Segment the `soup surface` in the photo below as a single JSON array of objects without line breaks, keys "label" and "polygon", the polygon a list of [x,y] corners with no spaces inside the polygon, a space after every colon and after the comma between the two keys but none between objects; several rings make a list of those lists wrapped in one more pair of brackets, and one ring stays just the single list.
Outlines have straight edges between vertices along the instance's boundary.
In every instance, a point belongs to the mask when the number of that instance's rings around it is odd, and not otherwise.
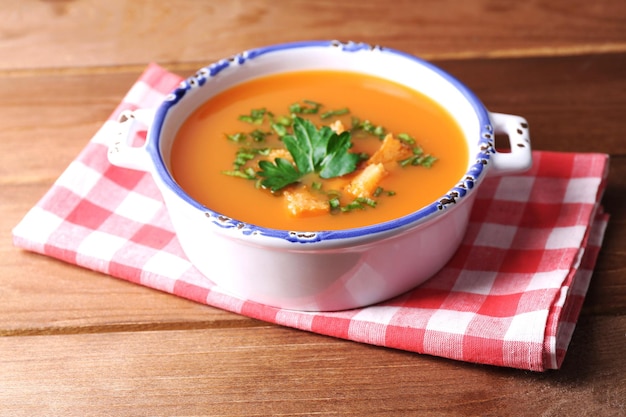
[{"label": "soup surface", "polygon": [[[275,229],[306,231],[335,230],[365,226],[390,220],[410,213],[438,199],[454,186],[467,170],[468,150],[460,129],[449,113],[432,100],[415,91],[380,78],[354,73],[331,71],[306,71],[274,75],[252,80],[236,86],[210,99],[195,111],[182,125],[173,144],[171,155],[171,167],[174,178],[187,193],[206,207],[240,221]],[[337,184],[342,187],[363,169],[368,157],[376,153],[387,133],[416,141],[409,148],[423,150],[422,160],[427,159],[426,166],[401,166],[400,161],[385,164],[387,172],[377,184],[377,193],[363,200],[353,209],[335,209],[321,215],[295,215],[288,210],[283,195],[285,191],[294,188],[293,184],[275,192],[260,186],[263,175],[249,180],[232,174],[235,167],[242,171],[259,170],[258,158],[267,160],[268,156],[258,156],[242,165],[235,160],[242,149],[266,150],[285,147],[279,131],[270,125],[292,124],[295,116],[308,120],[320,129],[340,120],[345,130],[350,132],[351,147],[349,153],[362,155],[355,172],[330,180],[328,185],[313,174],[301,178],[297,183],[306,183],[310,190],[321,187],[321,193]],[[337,199],[343,207],[350,206],[350,197],[344,195]]]}]

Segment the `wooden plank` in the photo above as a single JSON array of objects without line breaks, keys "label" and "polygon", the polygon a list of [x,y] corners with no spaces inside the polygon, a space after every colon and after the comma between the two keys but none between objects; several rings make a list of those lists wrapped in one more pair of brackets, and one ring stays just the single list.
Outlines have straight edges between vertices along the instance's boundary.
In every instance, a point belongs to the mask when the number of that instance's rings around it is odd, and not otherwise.
[{"label": "wooden plank", "polygon": [[[196,327],[253,325],[242,317],[212,309],[21,251],[12,246],[10,230],[47,190],[55,179],[78,153],[112,111],[139,73],[125,72],[75,75],[59,74],[43,77],[24,75],[0,78],[0,138],[3,150],[0,156],[0,246],[0,334],[28,334],[119,330],[123,328],[184,326],[185,321]],[[626,309],[626,287],[623,276],[626,266],[623,251],[626,244],[626,213],[623,209],[622,196],[626,187],[625,149],[621,134],[621,116],[617,112],[626,106],[626,81],[622,72],[626,54],[533,59],[498,59],[470,61],[438,61],[442,66],[461,78],[494,110],[525,115],[531,123],[531,132],[535,148],[565,151],[606,152],[614,155],[605,200],[606,210],[613,215],[585,308],[586,313],[623,314]]]},{"label": "wooden plank", "polygon": [[626,362],[613,360],[623,354],[626,317],[601,317],[583,320],[562,371],[540,374],[475,365],[343,341],[278,327],[65,335],[0,338],[0,401],[3,405],[0,414],[8,416],[35,415],[93,416],[104,415],[337,415],[341,416],[456,415],[536,415],[551,416],[574,415],[618,415],[626,410]]},{"label": "wooden plank", "polygon": [[257,326],[260,322],[123,281],[13,247],[10,232],[26,212],[49,187],[46,183],[36,183],[4,184],[0,186],[0,285],[0,336],[39,334],[64,334],[139,330],[146,329],[178,329]]},{"label": "wooden plank", "polygon": [[[626,257],[626,215],[622,202],[626,187],[626,150],[622,132],[626,93],[626,3],[618,0],[509,2],[488,0],[432,2],[333,0],[275,2],[267,0],[204,1],[110,0],[3,0],[0,6],[0,191],[0,416],[71,415],[341,415],[347,416],[450,415],[626,415],[626,315]],[[612,218],[583,311],[562,369],[556,372],[537,373],[469,364],[335,339],[273,325],[228,313],[20,250],[11,245],[10,230],[51,185],[108,116],[148,62],[155,61],[186,76],[205,63],[254,47],[277,42],[327,38],[363,41],[392,47],[434,60],[472,88],[491,110],[524,115],[529,120],[535,149],[611,153],[613,162],[604,203]]]},{"label": "wooden plank", "polygon": [[144,64],[152,60],[165,63],[208,62],[254,47],[275,43],[308,39],[331,39],[352,40],[384,45],[433,58],[454,57],[556,55],[626,50],[626,3],[614,0],[551,2],[497,2],[482,0],[462,3],[452,0],[415,4],[410,0],[400,0],[395,2],[347,0],[341,2],[294,0],[280,5],[268,0],[217,2],[139,0],[130,2],[123,0],[46,1],[28,0],[5,0],[0,5],[0,56],[12,58],[0,60],[0,70],[126,66]]},{"label": "wooden plank", "polygon": [[491,111],[522,115],[529,121],[533,148],[544,150],[586,152],[602,152],[617,155],[626,155],[626,143],[623,139],[623,121],[621,115],[626,105],[626,82],[623,76],[626,71],[626,54],[613,54],[515,59],[484,59],[467,61],[436,61],[438,65],[447,70],[467,85]]},{"label": "wooden plank", "polygon": [[[495,59],[464,61],[439,61],[435,62],[467,84],[492,111],[524,115],[530,122],[533,145],[536,149],[587,152],[603,152],[622,156],[626,151],[622,136],[621,110],[626,106],[626,82],[623,75],[626,71],[626,53],[553,58]],[[69,75],[59,74],[42,77],[35,75],[0,77],[0,139],[5,157],[0,168],[0,180],[4,183],[18,181],[15,175],[18,171],[22,181],[40,179],[47,181],[54,179],[82,148],[87,141],[110,114],[139,75],[139,71]],[[196,67],[188,66],[179,73],[184,76],[189,75]]]}]

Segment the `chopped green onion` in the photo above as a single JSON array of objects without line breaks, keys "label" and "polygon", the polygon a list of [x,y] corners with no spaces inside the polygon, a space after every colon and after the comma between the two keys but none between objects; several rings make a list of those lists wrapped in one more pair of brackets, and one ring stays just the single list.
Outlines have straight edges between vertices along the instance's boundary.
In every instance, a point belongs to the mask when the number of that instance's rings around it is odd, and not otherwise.
[{"label": "chopped green onion", "polygon": [[266,136],[270,134],[270,132],[265,132],[258,129],[253,130],[255,131],[250,132],[250,136],[253,138],[255,142],[261,142],[265,140]]},{"label": "chopped green onion", "polygon": [[403,168],[410,165],[415,166],[420,166],[424,167],[429,168],[436,162],[437,158],[430,155],[417,154],[403,160],[399,161],[399,163]]},{"label": "chopped green onion", "polygon": [[413,137],[406,133],[401,133],[397,135],[397,138],[401,141],[409,145],[414,145],[416,141],[415,140]]},{"label": "chopped green onion", "polygon": [[238,169],[239,168],[244,165],[255,157],[255,154],[244,150],[241,150],[236,153],[236,157],[234,163],[233,162],[234,167]]},{"label": "chopped green onion", "polygon": [[365,206],[376,207],[377,203],[375,200],[365,197],[358,197],[347,205],[341,208],[341,212],[346,212],[358,209],[362,210],[366,208]]},{"label": "chopped green onion", "polygon": [[287,130],[285,126],[281,124],[277,123],[272,123],[271,126],[272,130],[280,137],[281,137],[287,134]]},{"label": "chopped green onion", "polygon": [[377,137],[382,140],[386,135],[384,127],[379,125],[377,126],[373,124],[368,120],[361,121],[357,118],[352,118],[352,130],[361,130],[367,133]]},{"label": "chopped green onion", "polygon": [[363,197],[359,197],[358,199],[357,197],[357,201],[363,204],[365,204],[371,207],[376,207],[377,203],[376,201],[370,198]]},{"label": "chopped green onion", "polygon": [[263,123],[264,117],[266,113],[266,109],[264,108],[260,108],[262,109],[252,109],[249,115],[243,115],[239,116],[239,120],[243,121],[248,123],[259,124]]},{"label": "chopped green onion", "polygon": [[356,200],[352,202],[345,206],[341,207],[341,211],[343,212],[347,212],[352,211],[358,209],[364,209],[363,205],[357,201]]},{"label": "chopped green onion", "polygon": [[289,106],[290,113],[295,114],[317,114],[322,104],[309,100],[303,100],[304,105],[300,103],[295,103]]},{"label": "chopped green onion", "polygon": [[246,140],[247,136],[247,134],[242,132],[237,132],[239,133],[231,134],[226,134],[227,139],[234,142],[238,143],[243,142]]},{"label": "chopped green onion", "polygon": [[373,134],[377,136],[382,139],[384,138],[385,134],[384,128],[381,126],[376,126],[374,129]]},{"label": "chopped green onion", "polygon": [[244,172],[245,171],[235,170],[224,170],[226,171],[222,171],[222,174],[235,177],[246,179],[254,179],[256,178],[256,174],[253,170],[251,174],[248,169]]},{"label": "chopped green onion", "polygon": [[437,158],[430,155],[428,155],[424,157],[425,158],[421,161],[420,165],[424,167],[429,168],[437,161]]},{"label": "chopped green onion", "polygon": [[326,119],[331,117],[336,116],[344,115],[349,113],[349,109],[347,108],[340,108],[342,109],[333,110],[322,113],[320,116],[322,119]]}]

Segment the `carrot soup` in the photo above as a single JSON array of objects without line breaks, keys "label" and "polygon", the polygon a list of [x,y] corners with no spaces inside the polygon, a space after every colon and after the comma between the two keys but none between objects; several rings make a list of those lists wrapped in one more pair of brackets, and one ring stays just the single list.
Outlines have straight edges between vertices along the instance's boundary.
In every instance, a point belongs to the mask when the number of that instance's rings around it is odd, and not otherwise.
[{"label": "carrot soup", "polygon": [[420,93],[384,79],[358,73],[334,71],[302,71],[263,77],[245,82],[215,96],[198,108],[179,129],[171,150],[171,168],[174,179],[190,196],[216,212],[243,222],[276,229],[306,231],[337,230],[371,225],[404,216],[440,198],[459,181],[467,169],[468,151],[462,132],[450,114],[438,104]]}]

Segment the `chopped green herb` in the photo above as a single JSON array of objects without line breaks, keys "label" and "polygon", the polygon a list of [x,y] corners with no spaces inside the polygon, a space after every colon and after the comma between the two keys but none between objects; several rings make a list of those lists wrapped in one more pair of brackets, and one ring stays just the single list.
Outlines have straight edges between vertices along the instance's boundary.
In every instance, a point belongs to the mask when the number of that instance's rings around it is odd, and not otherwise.
[{"label": "chopped green herb", "polygon": [[247,169],[243,171],[239,170],[228,170],[222,171],[222,174],[235,177],[246,179],[255,179],[256,177],[256,172],[252,169]]},{"label": "chopped green herb", "polygon": [[433,156],[429,155],[428,155],[424,157],[424,158],[420,163],[421,166],[428,168],[432,167],[432,166],[437,160],[437,158]]},{"label": "chopped green herb", "polygon": [[284,126],[291,126],[293,121],[291,117],[285,116],[280,116],[274,121],[277,123]]},{"label": "chopped green herb", "polygon": [[414,145],[416,141],[415,140],[415,139],[408,134],[406,133],[401,133],[396,136],[400,141],[401,141],[409,145]]},{"label": "chopped green herb", "polygon": [[235,159],[233,163],[234,169],[239,170],[243,166],[249,161],[253,159],[258,155],[269,155],[269,148],[252,148],[240,147],[237,151],[235,155]]},{"label": "chopped green herb", "polygon": [[346,212],[358,209],[362,210],[366,208],[366,206],[372,207],[376,207],[377,203],[376,201],[370,198],[364,197],[359,197],[354,200],[345,206],[340,208],[342,212]]},{"label": "chopped green herb", "polygon": [[230,134],[226,134],[227,139],[228,139],[231,141],[238,143],[244,142],[247,138],[247,134],[242,132],[238,132],[240,133]]},{"label": "chopped green herb", "polygon": [[374,136],[378,137],[379,139],[383,139],[386,134],[385,127],[378,125],[378,126],[373,124],[368,120],[361,121],[357,118],[352,117],[352,131],[363,131]]},{"label": "chopped green herb", "polygon": [[329,200],[329,205],[332,211],[333,210],[340,208],[340,202],[339,198],[335,197]]},{"label": "chopped green herb", "polygon": [[[288,106],[289,115],[276,115],[264,108],[252,109],[249,114],[239,116],[239,120],[259,126],[250,132],[241,132],[225,135],[228,140],[241,145],[236,152],[232,170],[221,171],[226,175],[254,180],[256,188],[265,188],[275,192],[289,185],[299,182],[309,174],[314,173],[323,179],[333,178],[354,172],[358,164],[370,158],[367,153],[351,153],[353,134],[374,136],[382,140],[388,134],[383,126],[351,116],[352,128],[340,134],[335,133],[329,126],[316,127],[311,120],[302,117],[317,115],[323,120],[336,116],[351,114],[348,108],[342,108],[320,112],[323,104],[309,100],[303,100]],[[341,190],[325,190],[323,182],[307,179],[312,189],[327,196],[331,210],[337,212],[347,212],[377,206],[377,199],[382,196],[394,196],[397,192],[378,186],[370,198],[358,197],[345,206],[341,205]],[[431,167],[438,158],[425,153],[416,143],[415,139],[407,133],[398,133],[396,138],[412,148],[413,155],[398,162],[402,167],[413,166]],[[258,162],[258,169],[255,161],[258,156],[269,156],[271,149],[267,147],[261,148],[257,144],[265,141],[269,135],[276,134],[293,159],[276,158],[272,161],[263,159]]]},{"label": "chopped green herb", "polygon": [[281,137],[287,134],[287,130],[286,126],[279,123],[272,123],[271,126],[272,130],[280,137]]},{"label": "chopped green herb", "polygon": [[341,211],[343,212],[347,212],[352,211],[358,209],[362,210],[365,208],[362,204],[355,200],[355,201],[352,202],[345,206],[341,207]]},{"label": "chopped green herb", "polygon": [[263,123],[264,119],[264,117],[267,112],[265,108],[260,108],[262,109],[252,109],[249,115],[243,115],[239,116],[239,120],[249,123],[257,124],[258,125]]},{"label": "chopped green herb", "polygon": [[432,167],[437,158],[430,155],[425,155],[421,153],[416,154],[403,160],[399,161],[399,164],[403,167],[410,166],[420,166],[428,168]]},{"label": "chopped green herb", "polygon": [[249,161],[253,159],[256,155],[255,153],[243,148],[240,148],[236,154],[236,157],[234,162],[233,165],[236,169],[238,169],[244,165]]},{"label": "chopped green herb", "polygon": [[270,132],[266,132],[259,129],[255,129],[254,131],[250,132],[250,136],[252,137],[255,142],[263,142],[265,139],[267,135],[271,134]]},{"label": "chopped green herb", "polygon": [[290,113],[295,114],[317,114],[322,104],[309,100],[303,100],[303,103],[295,103],[289,106]]},{"label": "chopped green herb", "polygon": [[320,116],[322,119],[326,119],[331,117],[336,116],[344,115],[349,113],[349,109],[347,108],[343,108],[335,110],[327,111],[321,114]]},{"label": "chopped green herb", "polygon": [[270,125],[271,129],[280,137],[281,137],[288,133],[288,129],[292,124],[292,118],[285,116],[281,116],[272,120]]}]

